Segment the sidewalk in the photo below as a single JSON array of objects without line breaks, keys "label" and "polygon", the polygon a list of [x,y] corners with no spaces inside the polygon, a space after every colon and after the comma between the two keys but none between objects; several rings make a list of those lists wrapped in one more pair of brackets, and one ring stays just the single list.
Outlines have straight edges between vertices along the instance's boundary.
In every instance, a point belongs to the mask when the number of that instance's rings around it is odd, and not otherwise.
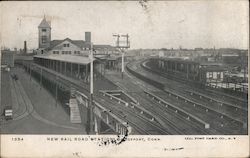
[{"label": "sidewalk", "polygon": [[36,113],[35,112],[35,117],[41,121],[48,124],[61,126],[62,127],[66,127],[74,129],[74,131],[76,131],[84,134],[85,130],[85,129],[82,124],[72,124],[70,121],[70,117],[69,115],[58,101],[56,106],[56,103],[54,97],[45,89],[42,87],[40,90],[40,86],[32,77],[31,81],[30,78],[26,72],[23,69],[19,68],[15,68],[14,71],[18,76],[20,82],[23,87],[23,88],[31,102],[33,106]]},{"label": "sidewalk", "polygon": [[10,72],[2,71],[1,69],[1,91],[0,95],[1,93],[0,108],[0,114],[3,114],[3,110],[5,106],[12,106],[11,92],[10,83]]}]

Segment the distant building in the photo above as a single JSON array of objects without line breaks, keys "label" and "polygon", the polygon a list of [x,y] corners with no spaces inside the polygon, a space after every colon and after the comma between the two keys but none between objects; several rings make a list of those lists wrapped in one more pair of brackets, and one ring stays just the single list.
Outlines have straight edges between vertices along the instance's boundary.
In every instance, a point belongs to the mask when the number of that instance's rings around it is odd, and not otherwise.
[{"label": "distant building", "polygon": [[15,51],[6,50],[2,50],[1,53],[1,66],[6,65],[4,66],[14,67],[14,59]]}]

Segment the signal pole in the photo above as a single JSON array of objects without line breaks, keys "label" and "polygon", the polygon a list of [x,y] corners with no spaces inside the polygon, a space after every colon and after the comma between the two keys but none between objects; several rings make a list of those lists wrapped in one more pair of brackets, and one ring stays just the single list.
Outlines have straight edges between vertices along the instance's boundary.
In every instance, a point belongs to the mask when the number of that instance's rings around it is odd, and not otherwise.
[{"label": "signal pole", "polygon": [[[131,48],[130,47],[129,36],[127,33],[126,35],[114,34],[113,36],[117,38],[116,43],[116,49],[117,47],[122,54],[122,63],[121,72],[122,78],[123,80],[124,68],[124,55],[125,49]],[[120,37],[122,37],[126,38],[126,42],[125,40],[126,44],[125,45],[121,45]]]}]

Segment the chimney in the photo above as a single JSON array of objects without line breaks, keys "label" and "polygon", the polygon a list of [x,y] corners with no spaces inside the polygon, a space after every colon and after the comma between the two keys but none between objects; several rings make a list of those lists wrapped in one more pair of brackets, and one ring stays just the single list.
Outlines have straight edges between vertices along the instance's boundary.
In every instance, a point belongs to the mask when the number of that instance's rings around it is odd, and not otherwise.
[{"label": "chimney", "polygon": [[85,32],[85,42],[90,43],[91,43],[91,32]]},{"label": "chimney", "polygon": [[27,52],[27,44],[25,40],[24,42],[24,54],[28,53]]}]

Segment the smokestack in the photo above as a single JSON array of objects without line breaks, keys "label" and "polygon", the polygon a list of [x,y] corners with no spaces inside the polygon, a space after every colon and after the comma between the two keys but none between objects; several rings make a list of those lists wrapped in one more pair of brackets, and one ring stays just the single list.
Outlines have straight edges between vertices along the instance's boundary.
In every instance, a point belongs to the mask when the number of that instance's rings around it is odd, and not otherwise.
[{"label": "smokestack", "polygon": [[90,43],[91,43],[91,32],[85,32],[85,42]]},{"label": "smokestack", "polygon": [[27,52],[27,44],[25,40],[24,42],[24,54],[28,53]]}]

